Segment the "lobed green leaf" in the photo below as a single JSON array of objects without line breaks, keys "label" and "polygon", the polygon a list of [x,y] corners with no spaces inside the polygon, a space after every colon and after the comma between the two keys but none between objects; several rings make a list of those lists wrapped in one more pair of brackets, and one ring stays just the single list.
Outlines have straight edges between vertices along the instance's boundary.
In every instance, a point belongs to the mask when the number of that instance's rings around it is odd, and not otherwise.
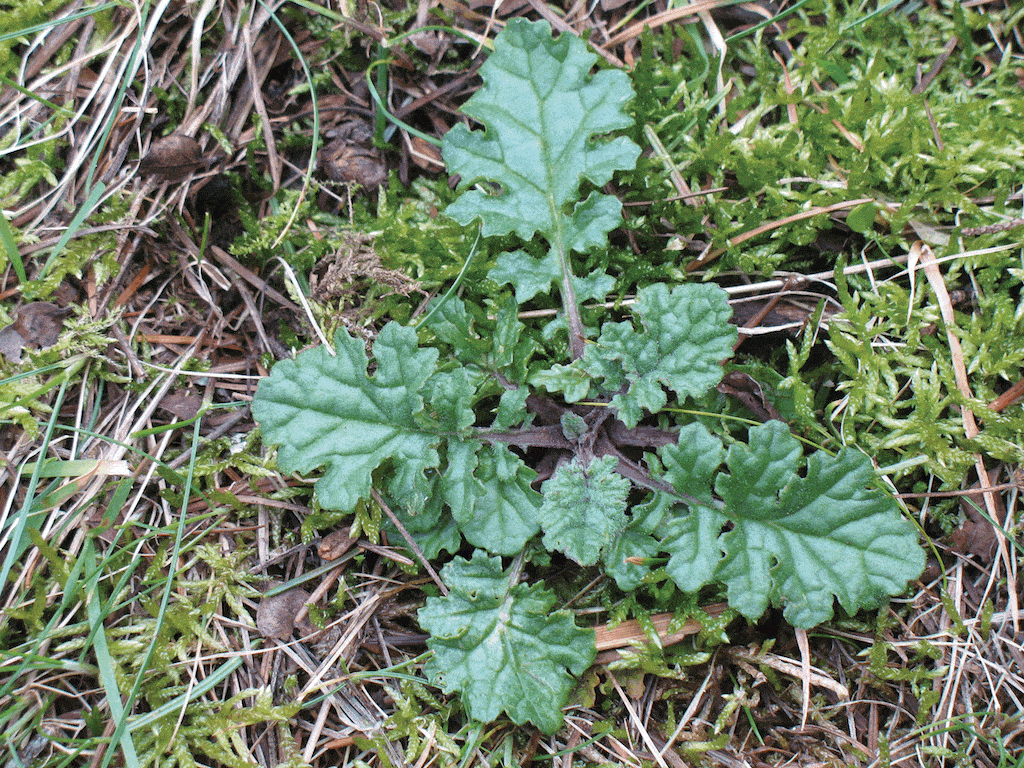
[{"label": "lobed green leaf", "polygon": [[546,733],[554,733],[562,723],[562,709],[577,676],[591,664],[595,656],[594,631],[577,628],[569,611],[551,611],[556,596],[541,585],[510,584],[510,576],[502,571],[500,558],[490,557],[478,550],[470,562],[458,557],[442,569],[441,578],[451,591],[446,597],[430,597],[419,613],[420,625],[431,634],[427,645],[435,654],[426,664],[426,672],[447,692],[460,691],[472,718],[490,722],[505,711],[515,724],[533,723]]},{"label": "lobed green leaf", "polygon": [[367,375],[367,358],[363,342],[340,329],[335,338],[336,355],[321,347],[301,353],[294,361],[282,360],[260,384],[251,409],[267,442],[280,444],[277,461],[281,471],[305,473],[322,466],[326,470],[315,486],[322,506],[350,512],[370,491],[372,471],[389,459],[394,471],[390,486],[407,498],[425,501],[430,489],[423,471],[438,464],[438,430],[430,430],[416,417],[425,406],[419,391],[435,369],[437,350],[417,348],[416,331],[390,322],[381,332],[373,347],[378,369],[373,377]]},{"label": "lobed green leaf", "polygon": [[[462,108],[486,127],[485,132],[471,131],[460,123],[444,136],[443,155],[450,172],[459,175],[462,195],[445,213],[465,225],[480,217],[484,236],[515,234],[527,241],[539,231],[552,247],[549,256],[539,261],[520,252],[501,256],[491,279],[514,284],[520,303],[550,288],[551,281],[563,278],[564,259],[572,251],[583,252],[606,245],[608,232],[621,223],[621,203],[614,197],[595,192],[579,203],[579,188],[584,177],[597,186],[608,183],[614,171],[634,167],[640,149],[626,137],[596,142],[593,137],[633,125],[623,106],[634,96],[626,74],[616,69],[589,74],[597,58],[578,37],[566,33],[554,41],[549,23],[512,19],[495,42],[495,50],[480,70],[485,85]],[[471,187],[480,182],[496,182],[501,189],[493,194]]]},{"label": "lobed green leaf", "polygon": [[[925,564],[914,526],[902,516],[894,498],[873,487],[874,471],[869,457],[846,447],[834,458],[820,451],[809,456],[804,478],[797,471],[802,449],[783,422],[773,421],[750,430],[750,445],[734,444],[724,458],[731,472],[718,474],[714,489],[724,501],[724,508],[701,504],[668,522],[662,546],[671,556],[667,572],[682,590],[693,591],[716,580],[727,584],[729,604],[750,619],[759,618],[770,604],[784,604],[786,619],[796,627],[808,628],[831,618],[836,597],[847,612],[878,606],[886,597],[904,592],[908,581],[919,576]],[[666,477],[678,490],[694,493],[707,486],[710,459],[705,463],[696,462],[697,449],[687,450],[682,437],[678,450],[666,451]],[[696,427],[684,438],[692,444],[715,441],[702,427]],[[722,532],[728,522],[732,529]]]},{"label": "lobed green leaf", "polygon": [[545,532],[544,543],[549,550],[559,550],[581,565],[593,565],[627,525],[626,502],[631,483],[615,471],[617,461],[612,455],[594,459],[586,468],[577,460],[561,465],[542,486],[543,498],[539,512],[540,521]]}]

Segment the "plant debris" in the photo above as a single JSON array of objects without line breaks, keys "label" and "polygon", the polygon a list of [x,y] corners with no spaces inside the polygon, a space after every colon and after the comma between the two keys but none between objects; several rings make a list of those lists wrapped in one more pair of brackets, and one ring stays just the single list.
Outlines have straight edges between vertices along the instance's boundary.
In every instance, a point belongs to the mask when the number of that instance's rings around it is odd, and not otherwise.
[{"label": "plant debris", "polygon": [[201,158],[201,148],[196,140],[188,136],[174,133],[153,143],[149,151],[139,164],[139,174],[156,176],[166,181],[177,182],[185,179],[199,167]]},{"label": "plant debris", "polygon": [[16,310],[14,322],[0,329],[0,351],[11,363],[21,363],[21,351],[26,347],[33,349],[49,347],[57,343],[63,329],[63,320],[74,311],[69,307],[60,307],[49,302],[36,301],[26,304]]}]

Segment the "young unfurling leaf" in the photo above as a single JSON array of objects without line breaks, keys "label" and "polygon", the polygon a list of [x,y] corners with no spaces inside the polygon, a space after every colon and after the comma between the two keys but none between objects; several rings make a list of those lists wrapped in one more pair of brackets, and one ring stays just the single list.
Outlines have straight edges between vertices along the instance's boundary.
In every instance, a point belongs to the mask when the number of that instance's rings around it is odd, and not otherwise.
[{"label": "young unfurling leaf", "polygon": [[582,565],[593,565],[602,553],[627,526],[626,501],[631,483],[615,472],[616,460],[610,456],[594,459],[587,468],[575,460],[559,467],[551,478],[545,482],[542,489],[544,497],[539,512],[541,524],[545,531],[544,544],[550,550],[559,550]]},{"label": "young unfurling leaf", "polygon": [[715,285],[683,285],[670,290],[665,284],[654,284],[638,291],[634,312],[643,328],[641,333],[629,322],[603,324],[600,339],[586,346],[583,357],[568,365],[558,365],[534,375],[531,381],[552,391],[561,391],[568,402],[578,401],[592,393],[613,395],[611,403],[619,418],[629,427],[635,427],[645,412],[654,413],[664,407],[667,401],[663,384],[681,397],[702,395],[722,379],[721,362],[730,356],[737,332],[728,322],[731,312],[723,291]]}]

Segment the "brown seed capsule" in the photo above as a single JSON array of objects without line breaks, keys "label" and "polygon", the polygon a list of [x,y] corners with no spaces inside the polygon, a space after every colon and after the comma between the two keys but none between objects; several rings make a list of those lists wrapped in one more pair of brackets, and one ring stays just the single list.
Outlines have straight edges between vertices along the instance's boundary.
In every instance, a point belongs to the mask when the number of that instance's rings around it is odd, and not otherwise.
[{"label": "brown seed capsule", "polygon": [[158,176],[168,181],[181,181],[198,168],[200,162],[201,152],[200,146],[193,138],[180,134],[172,134],[153,143],[149,152],[139,165],[139,174]]},{"label": "brown seed capsule", "polygon": [[375,148],[334,142],[318,154],[318,162],[332,181],[356,183],[368,189],[373,189],[381,185],[386,179],[386,169],[379,153]]},{"label": "brown seed capsule", "polygon": [[346,526],[328,534],[322,539],[318,545],[318,554],[325,560],[333,560],[338,558],[350,549],[356,544],[357,540],[350,535],[350,528]]},{"label": "brown seed capsule", "polygon": [[21,361],[21,352],[24,347],[35,349],[49,347],[57,342],[62,331],[64,318],[71,314],[71,308],[62,308],[48,302],[33,302],[20,307],[14,314],[15,322],[0,330],[0,352],[12,362],[17,363]]},{"label": "brown seed capsule", "polygon": [[372,145],[372,129],[364,123],[354,120],[342,124],[326,134],[333,139],[317,153],[317,164],[330,181],[359,184],[370,191],[378,187],[387,179],[387,170],[382,153]]},{"label": "brown seed capsule", "polygon": [[290,637],[295,626],[295,618],[299,611],[310,598],[310,594],[301,588],[295,588],[269,598],[263,598],[258,605],[256,619],[257,629],[262,636],[286,640]]}]

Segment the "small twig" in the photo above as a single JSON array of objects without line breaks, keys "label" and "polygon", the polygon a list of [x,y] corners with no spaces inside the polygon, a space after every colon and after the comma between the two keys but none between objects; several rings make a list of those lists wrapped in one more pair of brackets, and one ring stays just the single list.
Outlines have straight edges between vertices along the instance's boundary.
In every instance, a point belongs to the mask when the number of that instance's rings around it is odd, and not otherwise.
[{"label": "small twig", "polygon": [[691,198],[696,197],[683,177],[679,168],[662,142],[653,127],[649,125],[644,125],[644,134],[657,157],[669,171],[670,180],[679,194],[680,199],[684,199],[689,204],[696,207],[699,203]]},{"label": "small twig", "polygon": [[614,36],[604,44],[610,48],[640,36],[645,28],[650,28],[652,31],[663,25],[676,21],[686,20],[686,24],[697,19],[699,11],[708,10],[713,10],[721,4],[716,0],[698,0],[680,8],[673,8],[637,22]]},{"label": "small twig", "polygon": [[[249,26],[245,24],[242,28],[242,35],[243,49],[254,108],[260,119],[265,146],[267,153],[269,168],[275,194],[281,185],[281,161],[278,154],[271,121],[264,102],[261,87],[262,81],[269,72],[270,66],[266,67],[266,71],[261,74],[258,70],[253,53],[251,35]],[[271,64],[276,54],[276,47],[280,45],[280,38],[275,38],[275,47],[270,56]]]},{"label": "small twig", "polygon": [[[796,280],[791,286],[802,285],[810,282],[834,280],[838,270],[827,270],[825,271],[804,275],[793,273],[782,279],[775,279],[754,283],[723,287],[724,291],[731,296],[753,294],[763,291],[773,291],[781,289],[787,285],[790,280]],[[844,275],[860,274],[875,269],[898,266],[907,263],[907,255],[875,260],[848,266],[839,272]],[[635,297],[617,301],[586,304],[585,309],[615,309],[635,305]],[[522,311],[516,316],[521,320],[551,316],[557,314],[557,308]]]},{"label": "small twig", "polygon": [[929,71],[919,81],[911,91],[914,94],[919,94],[924,92],[931,84],[940,72],[959,43],[958,37],[954,34],[948,41],[941,54],[937,57]]},{"label": "small twig", "polygon": [[714,187],[691,192],[689,194],[673,196],[656,200],[649,200],[626,202],[622,203],[623,207],[652,205],[656,203],[672,202],[694,198],[716,193],[728,191],[729,187]]},{"label": "small twig", "polygon": [[393,113],[396,118],[403,119],[418,109],[446,94],[458,89],[468,80],[475,76],[477,72],[484,62],[483,59],[472,64],[470,69],[445,84],[430,91],[402,107],[395,109]]},{"label": "small twig", "polygon": [[789,276],[786,280],[785,284],[773,295],[769,299],[761,309],[746,323],[740,328],[736,341],[733,346],[734,353],[751,334],[743,332],[748,329],[757,328],[761,323],[778,303],[785,293],[791,290],[798,283],[798,279],[794,276]]},{"label": "small twig", "polygon": [[232,270],[248,283],[284,308],[298,314],[302,311],[296,304],[271,287],[254,273],[239,262],[218,246],[212,245],[208,251],[222,264]]},{"label": "small twig", "polygon": [[443,595],[447,596],[450,592],[429,562],[420,546],[416,543],[407,529],[390,508],[376,489],[371,489],[371,495],[396,527],[417,558],[424,567]]},{"label": "small twig", "polygon": [[[970,488],[953,491],[937,492],[903,493],[897,493],[893,494],[894,497],[902,499],[921,498],[951,498],[975,495],[979,492],[977,488]],[[1000,484],[987,486],[986,491],[1001,491],[1021,488],[1021,482],[1008,482]]]},{"label": "small twig", "polygon": [[964,228],[960,231],[963,236],[976,236],[990,234],[994,234],[1024,225],[1024,218],[1017,218],[995,224],[977,227]]},{"label": "small twig", "polygon": [[874,198],[864,197],[853,200],[845,201],[826,206],[817,207],[760,225],[752,229],[730,238],[727,246],[707,252],[685,266],[687,273],[705,266],[726,252],[729,248],[765,233],[793,223],[820,215],[832,213],[844,209],[851,209],[866,203],[873,202]]},{"label": "small twig", "polygon": [[844,685],[830,678],[821,670],[811,667],[806,678],[801,665],[777,654],[754,652],[749,649],[737,647],[729,650],[729,655],[735,659],[766,666],[798,679],[807,679],[812,685],[832,691],[840,699],[848,700],[850,696],[849,689]]},{"label": "small twig", "polygon": [[[910,248],[911,264],[919,261],[934,294],[945,326],[951,366],[957,388],[967,402],[973,396],[960,340],[955,332],[956,322],[952,303],[935,255],[928,245],[918,241]],[[989,476],[981,453],[975,453],[975,466],[986,509],[990,518],[994,520],[999,519],[996,496],[990,489]],[[997,526],[996,534],[1000,558],[993,564],[1006,563],[1008,581],[1015,582],[1015,562],[1009,548],[1006,535]],[[960,408],[965,437],[972,440],[980,432],[973,410],[966,404]],[[1009,606],[1015,630],[1019,627],[1019,608],[1015,583],[1009,591]],[[1012,527],[1012,521],[1007,524]]]},{"label": "small twig", "polygon": [[127,361],[135,379],[140,381],[146,379],[146,372],[131,347],[127,338],[118,325],[115,323],[110,326],[110,331],[117,345],[125,355]]}]

